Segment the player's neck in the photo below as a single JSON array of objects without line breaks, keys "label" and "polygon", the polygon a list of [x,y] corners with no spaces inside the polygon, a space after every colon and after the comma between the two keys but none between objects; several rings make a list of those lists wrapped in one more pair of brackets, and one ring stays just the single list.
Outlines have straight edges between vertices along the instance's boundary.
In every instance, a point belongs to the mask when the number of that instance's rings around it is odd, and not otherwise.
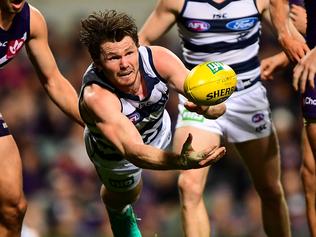
[{"label": "player's neck", "polygon": [[221,4],[220,3],[226,2],[225,1],[225,0],[212,0],[213,2]]},{"label": "player's neck", "polygon": [[12,14],[6,13],[1,10],[0,11],[0,28],[4,30],[8,30],[12,24],[14,18],[16,14]]}]

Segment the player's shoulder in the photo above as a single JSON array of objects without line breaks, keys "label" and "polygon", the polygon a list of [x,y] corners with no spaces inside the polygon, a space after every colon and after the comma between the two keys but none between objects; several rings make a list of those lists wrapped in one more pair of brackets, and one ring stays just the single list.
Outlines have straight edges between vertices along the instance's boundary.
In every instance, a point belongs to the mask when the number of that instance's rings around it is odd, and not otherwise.
[{"label": "player's shoulder", "polygon": [[167,10],[170,11],[177,13],[181,12],[182,8],[183,8],[185,1],[186,0],[161,0],[158,2],[160,2],[158,6]]},{"label": "player's shoulder", "polygon": [[255,0],[259,13],[261,14],[266,11],[269,10],[269,0]]},{"label": "player's shoulder", "polygon": [[45,33],[47,28],[45,19],[41,12],[35,7],[29,4],[30,8],[30,13],[31,35],[32,38],[42,35],[44,31]]}]

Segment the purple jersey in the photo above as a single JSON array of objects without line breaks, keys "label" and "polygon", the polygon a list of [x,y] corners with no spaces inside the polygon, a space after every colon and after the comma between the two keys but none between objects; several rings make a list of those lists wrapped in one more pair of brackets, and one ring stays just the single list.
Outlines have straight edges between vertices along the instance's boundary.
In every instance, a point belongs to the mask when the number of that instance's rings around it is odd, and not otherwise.
[{"label": "purple jersey", "polygon": [[316,45],[316,14],[315,16],[316,10],[316,1],[314,0],[305,0],[305,5],[307,13],[307,27],[306,36],[307,44],[308,44],[310,48],[314,48]]},{"label": "purple jersey", "polygon": [[29,6],[26,2],[21,12],[17,13],[13,20],[12,24],[8,30],[4,30],[0,28],[0,68],[6,64],[17,54],[29,37],[30,33],[30,10]]},{"label": "purple jersey", "polygon": [[[314,0],[305,0],[305,5],[307,13],[307,26],[306,37],[307,43],[310,48],[312,48],[316,47],[316,14],[315,16],[316,10],[316,1]],[[302,110],[304,117],[307,121],[310,121],[315,122],[316,120],[316,90],[307,85],[306,87],[306,91],[303,95],[302,100]],[[315,80],[316,78],[313,80],[316,82]]]}]

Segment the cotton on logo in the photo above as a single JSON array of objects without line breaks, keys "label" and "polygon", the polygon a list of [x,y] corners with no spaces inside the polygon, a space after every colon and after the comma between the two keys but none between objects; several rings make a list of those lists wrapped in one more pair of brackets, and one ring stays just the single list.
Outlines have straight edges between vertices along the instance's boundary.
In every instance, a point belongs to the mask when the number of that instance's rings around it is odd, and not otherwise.
[{"label": "cotton on logo", "polygon": [[304,104],[307,105],[316,105],[316,99],[312,99],[311,97],[306,97],[304,100]]}]

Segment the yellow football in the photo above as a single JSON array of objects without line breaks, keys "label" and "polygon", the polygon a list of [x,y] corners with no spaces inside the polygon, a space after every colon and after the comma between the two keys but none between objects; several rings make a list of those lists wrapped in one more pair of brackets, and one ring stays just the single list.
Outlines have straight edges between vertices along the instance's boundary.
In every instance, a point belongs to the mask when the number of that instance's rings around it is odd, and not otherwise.
[{"label": "yellow football", "polygon": [[230,97],[236,88],[237,82],[237,78],[236,74],[232,68],[225,64],[221,62],[205,62],[194,67],[190,72],[185,80],[184,85],[184,91],[186,96],[188,100],[198,105],[215,105],[220,103],[224,101]]}]

